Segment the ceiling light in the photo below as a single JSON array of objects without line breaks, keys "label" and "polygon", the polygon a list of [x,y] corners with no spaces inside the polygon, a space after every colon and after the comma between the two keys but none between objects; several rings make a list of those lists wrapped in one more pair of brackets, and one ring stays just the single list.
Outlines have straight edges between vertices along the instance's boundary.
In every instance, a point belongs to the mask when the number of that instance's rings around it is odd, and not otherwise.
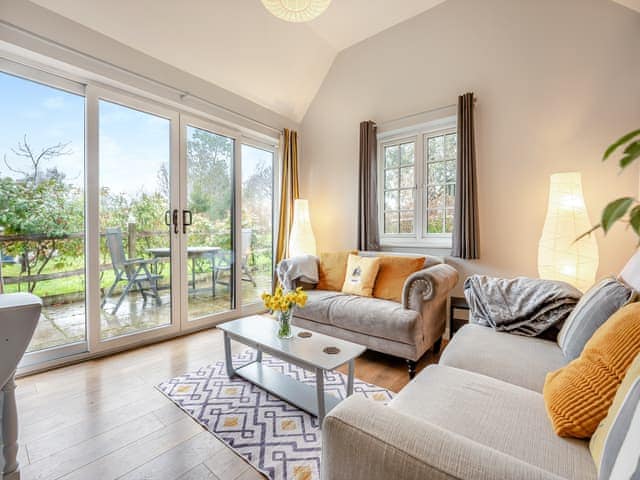
[{"label": "ceiling light", "polygon": [[266,9],[276,17],[289,22],[305,22],[310,21],[322,14],[327,9],[332,0],[261,0]]}]

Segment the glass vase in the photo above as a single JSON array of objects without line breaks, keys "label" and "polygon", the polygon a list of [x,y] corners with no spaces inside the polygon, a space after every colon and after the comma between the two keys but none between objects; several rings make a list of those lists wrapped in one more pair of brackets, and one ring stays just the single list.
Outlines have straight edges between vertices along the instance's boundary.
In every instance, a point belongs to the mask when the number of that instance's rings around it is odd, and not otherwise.
[{"label": "glass vase", "polygon": [[278,321],[279,322],[278,337],[282,339],[290,339],[293,335],[291,325],[291,320],[293,308],[285,311],[280,311]]}]

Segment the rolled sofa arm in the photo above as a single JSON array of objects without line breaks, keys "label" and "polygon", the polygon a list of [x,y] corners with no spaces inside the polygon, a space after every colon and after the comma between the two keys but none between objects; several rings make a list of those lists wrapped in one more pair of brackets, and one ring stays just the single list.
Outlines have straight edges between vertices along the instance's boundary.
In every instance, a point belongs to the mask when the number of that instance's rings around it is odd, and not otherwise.
[{"label": "rolled sofa arm", "polygon": [[439,264],[418,271],[409,276],[405,282],[402,296],[404,308],[422,312],[423,303],[442,296],[446,297],[458,282],[458,272],[451,265]]},{"label": "rolled sofa arm", "polygon": [[535,466],[419,419],[356,395],[348,398],[331,411],[323,422],[321,480],[422,480],[426,479],[489,480],[503,479],[536,480],[560,480],[560,478]]}]

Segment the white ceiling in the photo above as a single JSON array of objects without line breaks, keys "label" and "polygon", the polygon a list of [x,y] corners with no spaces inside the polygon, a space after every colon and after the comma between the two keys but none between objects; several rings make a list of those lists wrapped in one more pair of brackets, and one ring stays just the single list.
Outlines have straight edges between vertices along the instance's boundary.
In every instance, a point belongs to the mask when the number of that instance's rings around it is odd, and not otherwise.
[{"label": "white ceiling", "polygon": [[[446,0],[334,0],[326,12],[314,21],[303,24],[293,24],[277,19],[266,11],[259,0],[191,0],[187,1],[165,0],[31,0],[42,6],[158,59],[260,104],[297,122],[301,120],[337,55],[341,50],[440,4]],[[613,0],[639,11],[640,0]]]},{"label": "white ceiling", "polygon": [[251,100],[297,122],[301,120],[339,51],[445,1],[443,0],[335,0],[320,18],[305,24],[293,24],[277,19],[266,11],[259,0],[192,0],[186,1],[164,0],[32,0],[37,4],[156,58]]}]

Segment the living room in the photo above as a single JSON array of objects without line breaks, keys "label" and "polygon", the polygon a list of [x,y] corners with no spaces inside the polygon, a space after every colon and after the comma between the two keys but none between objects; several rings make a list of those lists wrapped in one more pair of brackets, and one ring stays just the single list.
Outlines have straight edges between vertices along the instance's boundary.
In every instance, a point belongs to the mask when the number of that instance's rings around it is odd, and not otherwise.
[{"label": "living room", "polygon": [[640,475],[640,312],[636,303],[640,282],[640,170],[640,2],[636,0],[196,0],[192,2],[142,1],[3,0],[0,4],[0,320],[1,461],[2,480],[93,478],[204,479],[635,478]]}]

